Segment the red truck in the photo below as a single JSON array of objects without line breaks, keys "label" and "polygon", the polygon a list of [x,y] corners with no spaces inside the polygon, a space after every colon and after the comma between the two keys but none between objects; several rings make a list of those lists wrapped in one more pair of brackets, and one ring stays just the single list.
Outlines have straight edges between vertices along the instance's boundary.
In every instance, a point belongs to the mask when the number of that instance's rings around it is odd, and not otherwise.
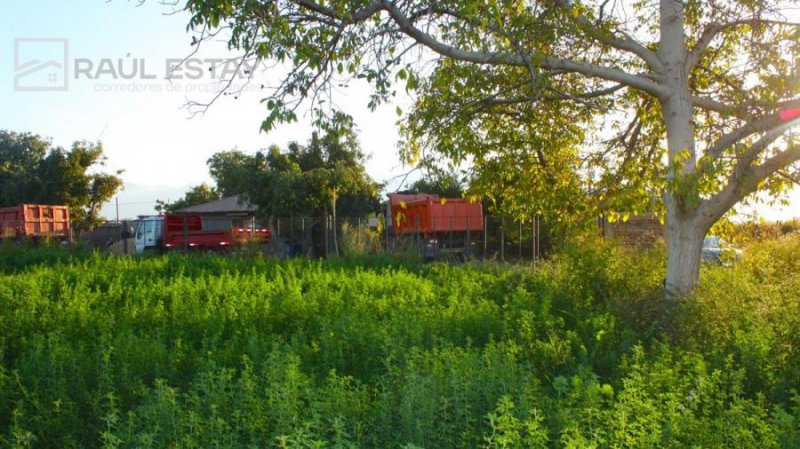
[{"label": "red truck", "polygon": [[34,240],[42,239],[69,240],[71,235],[69,215],[69,207],[60,205],[50,205],[22,204],[17,206],[0,208],[0,238],[12,238],[17,239],[26,238]]},{"label": "red truck", "polygon": [[392,230],[395,235],[420,235],[424,242],[424,258],[434,259],[446,254],[469,254],[474,248],[484,228],[484,221],[482,205],[480,199],[474,201],[460,198],[441,198],[435,195],[421,194],[394,193],[389,195],[389,202]]},{"label": "red truck", "polygon": [[223,217],[216,218],[197,215],[168,214],[159,216],[142,218],[135,236],[135,247],[137,253],[153,250],[159,251],[182,248],[187,249],[222,250],[237,245],[250,242],[261,244],[269,243],[270,229],[251,226],[245,227],[234,227],[231,219]]}]

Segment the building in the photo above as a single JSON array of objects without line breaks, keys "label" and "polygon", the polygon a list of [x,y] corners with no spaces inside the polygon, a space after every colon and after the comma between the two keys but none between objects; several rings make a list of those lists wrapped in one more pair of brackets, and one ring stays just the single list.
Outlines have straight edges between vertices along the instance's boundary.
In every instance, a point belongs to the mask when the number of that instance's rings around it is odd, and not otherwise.
[{"label": "building", "polygon": [[205,230],[224,230],[232,228],[247,228],[253,226],[255,221],[256,207],[240,195],[233,195],[213,201],[180,209],[175,211],[176,214],[183,214],[202,215]]}]

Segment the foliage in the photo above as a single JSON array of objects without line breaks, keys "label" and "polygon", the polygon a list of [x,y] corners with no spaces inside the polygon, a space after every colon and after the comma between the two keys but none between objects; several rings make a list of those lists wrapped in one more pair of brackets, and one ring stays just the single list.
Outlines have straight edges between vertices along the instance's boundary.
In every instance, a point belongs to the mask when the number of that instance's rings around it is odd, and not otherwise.
[{"label": "foliage", "polygon": [[431,167],[421,178],[417,180],[411,185],[411,189],[420,193],[434,194],[444,198],[460,198],[465,194],[463,185],[457,173],[444,171],[435,167]]},{"label": "foliage", "polygon": [[[254,157],[246,154],[238,150],[232,150],[215,153],[212,157],[207,160],[210,175],[215,182],[217,191],[223,196],[232,196],[246,191],[251,180],[250,176],[264,164],[263,155]],[[268,152],[279,151],[276,147],[271,147]]]},{"label": "foliage", "polygon": [[26,203],[66,205],[70,207],[70,219],[76,229],[89,229],[100,223],[99,211],[102,205],[109,201],[122,186],[121,171],[112,174],[95,172],[96,167],[103,165],[104,158],[102,145],[85,142],[75,142],[69,151],[59,147],[53,147],[50,142],[37,135],[4,131],[0,131],[0,206],[11,206]]},{"label": "foliage", "polygon": [[745,245],[752,244],[767,240],[774,240],[787,234],[800,232],[800,217],[788,220],[771,222],[763,220],[757,221],[749,221],[733,224],[731,232],[731,240],[736,243]]},{"label": "foliage", "polygon": [[178,210],[192,206],[202,204],[222,198],[217,189],[205,183],[189,188],[184,197],[170,203],[162,200],[157,200],[155,208],[156,212],[160,214],[165,213],[172,213]]},{"label": "foliage", "polygon": [[218,191],[225,195],[242,193],[254,204],[258,206],[261,214],[268,217],[309,216],[323,216],[325,211],[351,216],[359,216],[376,209],[378,185],[367,175],[364,165],[366,158],[361,150],[353,123],[349,118],[339,114],[334,127],[322,133],[314,132],[306,145],[291,143],[285,152],[276,146],[252,155],[235,150],[216,153],[208,161],[211,176],[216,181]]},{"label": "foliage", "polygon": [[487,195],[504,212],[523,218],[537,212],[550,222],[568,226],[585,223],[601,213],[663,213],[669,223],[665,293],[673,299],[688,295],[698,282],[700,241],[710,228],[740,201],[764,191],[774,197],[797,183],[800,146],[796,135],[787,132],[796,122],[786,123],[780,111],[800,106],[800,85],[797,81],[800,23],[793,19],[793,1],[735,1],[671,0],[624,2],[569,0],[504,1],[488,0],[430,2],[421,0],[264,1],[194,0],[187,2],[190,29],[209,39],[228,29],[228,46],[255,60],[271,60],[286,68],[283,80],[268,91],[265,130],[297,119],[296,110],[309,99],[318,124],[326,125],[332,91],[354,79],[367,81],[372,87],[369,108],[391,100],[402,87],[415,98],[413,110],[400,124],[404,139],[401,151],[408,161],[471,167],[475,194]]},{"label": "foliage", "polygon": [[384,258],[274,261],[259,258],[173,255],[149,258],[112,258],[55,248],[30,249],[7,245],[0,252],[0,446],[77,447],[598,447],[796,447],[800,442],[800,378],[797,374],[800,276],[800,234],[751,249],[734,269],[708,267],[696,301],[686,303],[673,337],[661,339],[658,322],[664,248],[643,255],[588,239],[537,268],[493,265],[421,265]]},{"label": "foliage", "polygon": [[382,240],[383,234],[377,229],[371,229],[367,223],[353,225],[352,223],[344,222],[341,226],[341,232],[340,243],[342,250],[342,255],[346,257],[383,254],[385,250],[384,242]]}]

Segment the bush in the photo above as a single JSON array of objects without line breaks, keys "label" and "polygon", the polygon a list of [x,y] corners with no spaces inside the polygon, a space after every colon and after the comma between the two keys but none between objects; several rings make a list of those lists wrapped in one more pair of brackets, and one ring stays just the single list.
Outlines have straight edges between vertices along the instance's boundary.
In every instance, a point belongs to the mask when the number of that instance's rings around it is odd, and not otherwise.
[{"label": "bush", "polygon": [[533,269],[523,266],[422,264],[383,257],[342,258],[325,261],[271,260],[243,255],[110,258],[52,248],[2,247],[0,258],[0,446],[7,447],[496,447],[798,447],[800,410],[799,348],[800,236],[795,235],[748,250],[736,268],[707,267],[702,271],[703,286],[678,315],[678,338],[664,339],[658,331],[664,248],[642,253],[587,238]]}]

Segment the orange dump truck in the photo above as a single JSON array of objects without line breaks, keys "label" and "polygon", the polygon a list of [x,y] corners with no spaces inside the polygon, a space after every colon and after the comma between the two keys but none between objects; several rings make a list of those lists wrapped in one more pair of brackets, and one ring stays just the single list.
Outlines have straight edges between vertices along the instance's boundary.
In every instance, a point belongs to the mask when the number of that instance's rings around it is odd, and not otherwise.
[{"label": "orange dump truck", "polygon": [[482,205],[479,199],[475,201],[459,198],[441,198],[435,195],[396,193],[389,195],[389,202],[392,232],[396,235],[415,235],[422,238],[424,246],[424,258],[434,259],[449,253],[467,255],[474,249],[484,230],[484,219]]},{"label": "orange dump truck", "polygon": [[59,205],[46,205],[23,204],[16,206],[0,208],[0,238],[13,238],[18,239],[22,238],[35,239],[50,238],[60,240],[69,240],[70,234],[69,207]]}]

